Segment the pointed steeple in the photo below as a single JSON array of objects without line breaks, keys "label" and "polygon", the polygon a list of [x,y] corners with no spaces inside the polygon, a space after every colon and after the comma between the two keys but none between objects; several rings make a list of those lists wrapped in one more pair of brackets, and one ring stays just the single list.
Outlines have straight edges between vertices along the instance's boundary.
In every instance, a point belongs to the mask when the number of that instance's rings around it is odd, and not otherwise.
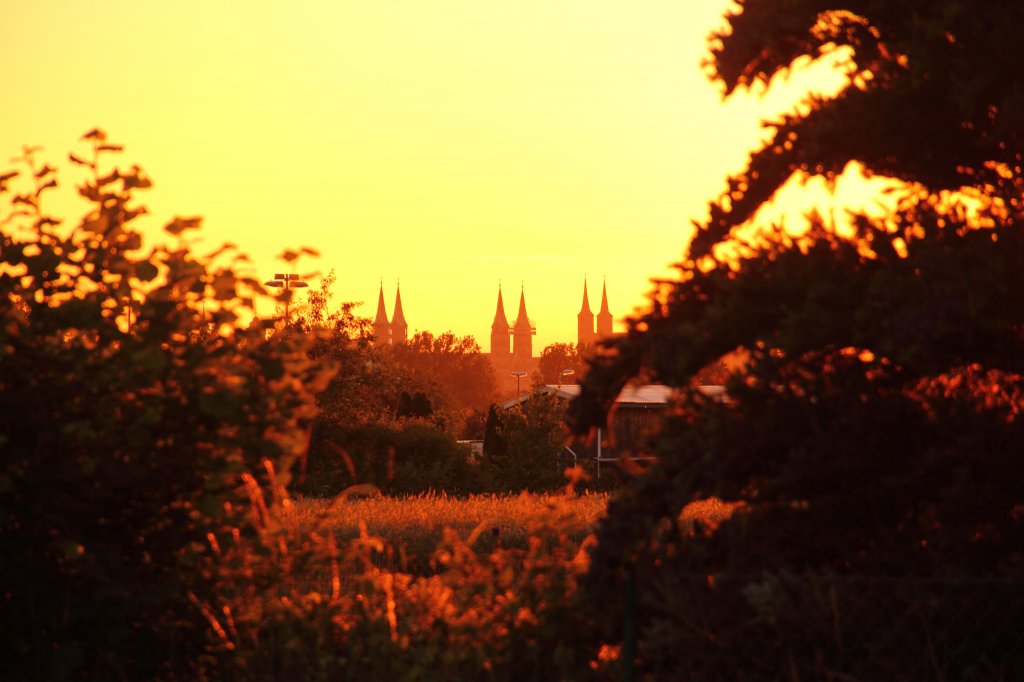
[{"label": "pointed steeple", "polygon": [[527,315],[524,290],[521,288],[521,294],[518,315],[513,330],[513,355],[524,360],[532,358],[532,336],[536,334],[536,329],[531,323]]},{"label": "pointed steeple", "polygon": [[393,344],[405,343],[408,336],[408,325],[405,320],[402,305],[400,291],[400,280],[396,287],[396,299],[393,317],[391,323],[391,335]]},{"label": "pointed steeple", "polygon": [[607,337],[612,335],[613,331],[613,317],[609,310],[607,297],[606,282],[603,281],[601,309],[597,316],[597,336],[602,337]]},{"label": "pointed steeple", "polygon": [[497,356],[508,356],[510,353],[510,327],[504,309],[501,287],[499,282],[499,287],[496,312],[491,328],[491,354]]},{"label": "pointed steeple", "polygon": [[492,330],[502,329],[507,333],[509,327],[504,308],[501,288],[499,283],[499,287],[496,311],[494,319],[492,323]]},{"label": "pointed steeple", "polygon": [[386,310],[382,284],[381,284],[378,301],[377,311],[375,319],[372,326],[376,343],[384,345],[390,344],[390,327]]},{"label": "pointed steeple", "polygon": [[581,309],[578,315],[578,335],[577,348],[583,348],[592,343],[594,339],[594,316],[590,307],[587,288],[587,282],[585,277],[584,281],[583,298]]},{"label": "pointed steeple", "polygon": [[593,314],[591,310],[589,302],[586,276],[584,279],[583,298],[580,313],[581,315],[585,313],[591,315]]},{"label": "pointed steeple", "polygon": [[524,290],[521,288],[521,294],[518,313],[514,328],[517,331],[528,331],[532,328],[527,314]]}]

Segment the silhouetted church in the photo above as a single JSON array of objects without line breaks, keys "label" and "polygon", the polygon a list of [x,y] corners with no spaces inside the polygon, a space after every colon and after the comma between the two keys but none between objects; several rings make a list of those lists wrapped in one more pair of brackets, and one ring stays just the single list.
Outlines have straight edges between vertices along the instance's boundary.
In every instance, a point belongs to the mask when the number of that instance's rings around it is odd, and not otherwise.
[{"label": "silhouetted church", "polygon": [[396,286],[396,298],[393,318],[389,322],[385,306],[383,288],[381,283],[376,316],[373,325],[374,339],[377,344],[393,345],[405,343],[408,338],[408,325],[404,317],[400,293],[400,286]]},{"label": "silhouetted church", "polygon": [[585,278],[584,282],[582,306],[578,316],[578,335],[577,346],[581,351],[599,339],[611,336],[613,332],[613,317],[608,308],[606,286],[603,282],[601,308],[596,318],[596,330],[595,326],[595,317],[590,307],[587,289],[587,283]]},{"label": "silhouetted church", "polygon": [[[536,334],[536,327],[527,314],[525,291],[521,288],[518,311],[515,323],[510,325],[505,313],[502,291],[499,284],[497,306],[491,327],[490,352],[485,354],[491,363],[498,388],[505,386],[513,372],[525,372],[520,381],[520,389],[527,390],[531,384],[533,372],[538,369],[539,359],[533,352],[533,338]],[[586,279],[584,279],[582,307],[577,316],[577,347],[582,351],[598,340],[613,335],[613,317],[609,310],[606,288],[603,284],[601,306],[597,316],[593,314],[590,306]],[[400,287],[396,287],[394,313],[389,322],[386,309],[382,284],[381,284],[376,315],[372,325],[375,343],[387,345],[405,344],[408,339],[408,325],[405,319],[401,299]]]},{"label": "silhouetted church", "polygon": [[[528,317],[525,300],[525,291],[521,288],[518,313],[514,324],[510,325],[506,317],[500,284],[496,311],[491,327],[490,353],[488,354],[499,388],[507,385],[508,377],[514,372],[526,372],[520,383],[523,391],[529,386],[533,372],[538,368],[540,358],[533,355],[533,337],[536,333],[536,327]],[[612,335],[613,317],[609,310],[606,289],[603,285],[601,309],[595,319],[590,307],[586,281],[584,279],[583,300],[580,312],[577,316],[578,326],[577,345],[582,351],[599,339]]]}]

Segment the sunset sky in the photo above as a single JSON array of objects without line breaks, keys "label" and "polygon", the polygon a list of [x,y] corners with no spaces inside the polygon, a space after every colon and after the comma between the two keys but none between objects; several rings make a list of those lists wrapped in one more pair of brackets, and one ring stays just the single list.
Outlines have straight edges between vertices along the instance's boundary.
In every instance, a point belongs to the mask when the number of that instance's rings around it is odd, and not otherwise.
[{"label": "sunset sky", "polygon": [[145,197],[151,234],[174,215],[204,215],[203,244],[233,241],[252,256],[261,279],[283,269],[272,257],[287,247],[312,246],[323,255],[300,265],[299,271],[336,271],[335,301],[364,301],[363,314],[372,317],[382,277],[390,314],[399,277],[409,329],[474,335],[486,352],[499,279],[503,283],[507,314],[514,318],[521,281],[538,332],[534,352],[551,342],[574,341],[583,280],[587,275],[596,312],[603,277],[617,319],[643,305],[652,277],[671,275],[670,264],[681,256],[690,227],[764,134],[758,121],[788,108],[810,83],[826,89],[838,81],[823,63],[763,98],[742,93],[725,102],[701,69],[709,32],[721,24],[726,2],[706,0],[523,0],[513,3],[460,0],[355,2],[339,0],[179,0],[170,4],[105,0],[37,0],[5,3],[0,12],[3,105],[0,109],[0,150],[7,161],[25,144],[42,145],[41,159],[62,167],[63,188],[50,207],[70,219],[77,172],[64,161],[84,132],[97,125],[127,148],[122,160],[144,166],[156,185]]}]

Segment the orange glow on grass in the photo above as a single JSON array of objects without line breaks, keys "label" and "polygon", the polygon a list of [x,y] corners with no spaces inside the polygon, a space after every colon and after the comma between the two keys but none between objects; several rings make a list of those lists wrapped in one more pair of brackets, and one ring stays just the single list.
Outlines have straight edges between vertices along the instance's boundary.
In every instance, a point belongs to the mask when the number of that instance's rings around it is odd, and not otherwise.
[{"label": "orange glow on grass", "polygon": [[699,523],[705,533],[713,533],[721,524],[729,519],[735,514],[744,510],[747,505],[744,501],[731,502],[715,497],[710,497],[693,501],[685,505],[679,516],[679,521],[686,527],[692,528]]}]

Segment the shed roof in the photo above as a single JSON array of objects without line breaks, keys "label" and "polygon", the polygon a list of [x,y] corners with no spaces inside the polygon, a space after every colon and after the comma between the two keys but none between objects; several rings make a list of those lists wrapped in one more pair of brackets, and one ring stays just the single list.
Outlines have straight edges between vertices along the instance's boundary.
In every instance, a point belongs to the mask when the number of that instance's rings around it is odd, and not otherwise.
[{"label": "shed roof", "polygon": [[[632,406],[646,408],[663,407],[667,404],[674,390],[671,386],[659,384],[646,384],[635,386],[625,386],[616,399],[615,404],[619,406]],[[572,400],[580,394],[580,386],[575,384],[552,385],[548,384],[543,386],[540,390],[566,400]],[[709,397],[718,398],[724,397],[726,387],[715,385],[699,386],[700,391]],[[525,393],[502,404],[502,409],[508,409],[527,400],[531,394]]]}]

